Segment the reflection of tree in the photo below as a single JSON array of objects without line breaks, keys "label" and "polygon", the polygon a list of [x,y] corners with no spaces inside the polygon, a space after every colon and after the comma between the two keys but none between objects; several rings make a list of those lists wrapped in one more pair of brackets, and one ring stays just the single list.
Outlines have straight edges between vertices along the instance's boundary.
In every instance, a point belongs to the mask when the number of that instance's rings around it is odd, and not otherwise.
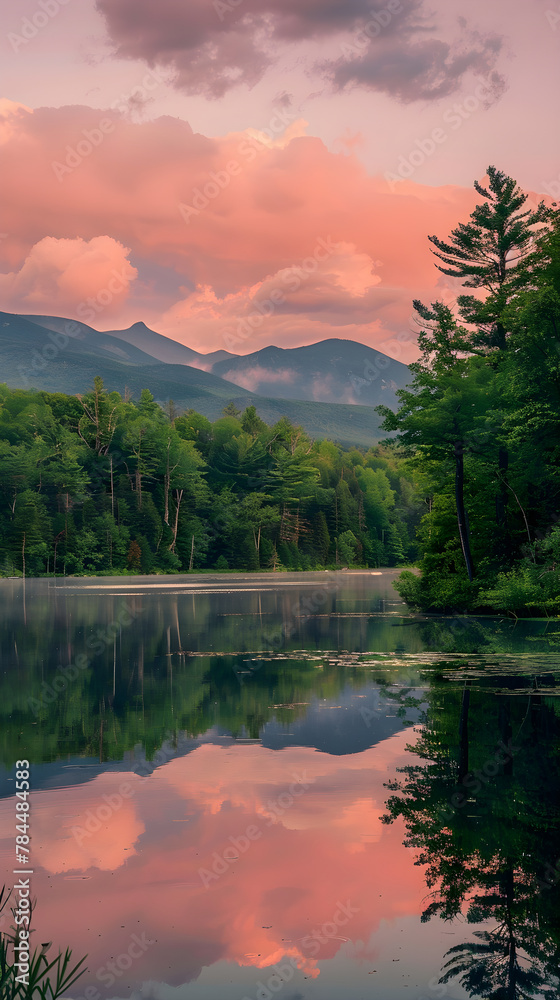
[{"label": "reflection of tree", "polygon": [[[57,759],[63,753],[97,756],[101,760],[118,759],[142,744],[149,759],[168,738],[173,740],[182,732],[194,737],[215,727],[234,736],[258,737],[264,725],[273,718],[288,725],[304,714],[311,699],[337,699],[344,687],[363,687],[367,676],[357,664],[350,668],[335,657],[321,657],[321,669],[317,670],[317,655],[289,652],[303,647],[300,634],[292,636],[270,626],[271,616],[259,618],[257,607],[250,607],[240,633],[239,616],[224,613],[230,606],[215,596],[198,595],[195,604],[190,597],[151,601],[141,608],[142,599],[77,594],[67,601],[53,589],[48,592],[41,583],[32,599],[32,617],[26,628],[20,606],[6,604],[0,611],[3,621],[0,639],[0,653],[5,674],[0,710],[0,753],[5,761],[22,757],[21,746],[33,763]],[[294,621],[293,594],[279,594],[276,621]],[[61,676],[59,668],[76,662],[81,655],[89,661],[84,669],[75,669],[60,691],[52,686]],[[137,614],[132,624],[119,626],[126,605]],[[262,639],[279,633],[281,641],[266,647]],[[342,623],[349,634],[353,626],[350,618]],[[245,650],[264,650],[262,659]],[[317,648],[327,648],[318,634]],[[267,651],[276,647],[277,658]]]},{"label": "reflection of tree", "polygon": [[[422,761],[399,770],[405,777],[390,784],[387,824],[402,816],[407,830],[406,844],[419,850],[416,863],[426,865],[425,878],[430,891],[421,920],[426,921],[435,915],[450,921],[462,914],[470,925],[486,923],[471,939],[450,949],[443,966],[440,983],[458,979],[471,996],[488,1000],[527,1000],[560,995],[560,903],[558,858],[560,854],[560,762],[557,750],[560,726],[556,699],[529,692],[527,696],[494,695],[495,678],[462,687],[433,679],[429,693],[425,727],[413,751]],[[500,677],[500,686],[519,689],[519,677]]]},{"label": "reflection of tree", "polygon": [[[70,596],[43,581],[28,582],[28,620],[26,625],[17,594],[0,605],[0,658],[4,674],[0,704],[0,755],[6,760],[21,758],[22,745],[35,762],[56,759],[65,752],[118,760],[140,743],[149,757],[167,740],[184,731],[195,737],[213,727],[237,735],[256,737],[272,716],[286,725],[305,713],[310,698],[335,699],[346,686],[361,687],[369,676],[357,662],[341,663],[338,649],[394,649],[395,635],[392,619],[337,616],[334,627],[329,614],[336,609],[337,593],[325,583],[314,592],[280,588],[272,594],[253,592],[237,603],[242,615],[232,614],[231,595],[210,594],[126,597],[77,591]],[[51,697],[53,682],[59,683],[60,670],[83,656],[89,663]],[[131,625],[118,625],[128,607],[134,619]],[[320,671],[316,653],[301,655],[305,649],[322,650]],[[401,704],[397,712],[404,717],[407,705]]]}]

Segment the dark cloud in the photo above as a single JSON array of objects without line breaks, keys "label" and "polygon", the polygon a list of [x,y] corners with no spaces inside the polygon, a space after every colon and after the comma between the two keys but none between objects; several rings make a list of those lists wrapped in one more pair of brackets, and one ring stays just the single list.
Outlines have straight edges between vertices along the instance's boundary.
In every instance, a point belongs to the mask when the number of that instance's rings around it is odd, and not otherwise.
[{"label": "dark cloud", "polygon": [[455,45],[433,38],[426,38],[403,45],[400,38],[386,38],[377,46],[370,45],[364,53],[353,58],[344,56],[335,62],[323,64],[322,68],[338,91],[353,86],[384,92],[406,103],[418,100],[431,100],[443,98],[458,91],[466,75],[471,74],[487,82],[488,104],[498,98],[506,87],[505,78],[493,68],[501,49],[501,40],[495,36],[477,37],[469,46]]},{"label": "dark cloud", "polygon": [[503,38],[495,33],[484,34],[469,29],[464,18],[458,18],[458,37],[452,41],[436,37],[434,25],[424,13],[422,0],[400,0],[400,13],[394,13],[390,21],[386,12],[382,22],[370,14],[366,23],[341,44],[341,56],[337,59],[321,64],[320,69],[338,90],[354,86],[386,93],[405,103],[421,100],[436,100],[456,93],[468,75],[484,81],[487,88],[487,104],[493,103],[506,89],[506,79],[495,68],[503,47]]},{"label": "dark cloud", "polygon": [[403,101],[440,98],[456,91],[466,73],[488,78],[493,74],[495,88],[499,82],[494,68],[503,44],[500,37],[469,32],[463,18],[459,24],[460,38],[454,43],[435,37],[435,29],[423,7],[424,0],[186,0],[97,0],[97,7],[105,19],[117,57],[146,60],[150,65],[169,66],[175,73],[174,86],[188,93],[218,98],[237,85],[254,86],[275,61],[279,46],[303,41],[338,40],[341,56],[315,67],[338,90],[354,86],[388,93]]}]

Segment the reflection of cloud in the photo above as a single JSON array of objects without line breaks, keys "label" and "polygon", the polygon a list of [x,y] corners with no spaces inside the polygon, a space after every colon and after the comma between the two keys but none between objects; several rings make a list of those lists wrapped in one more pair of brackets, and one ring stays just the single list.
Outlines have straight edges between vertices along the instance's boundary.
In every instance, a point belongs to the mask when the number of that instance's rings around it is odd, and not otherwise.
[{"label": "reflection of cloud", "polygon": [[[33,850],[37,852],[37,863],[51,873],[86,872],[93,868],[108,871],[115,871],[135,854],[135,844],[144,831],[144,823],[138,818],[134,799],[122,796],[115,788],[115,774],[104,774],[97,777],[88,786],[74,786],[66,792],[64,805],[68,811],[61,813],[61,807],[50,805],[52,798],[49,792],[35,792],[33,803]],[[118,807],[111,809],[104,795]],[[130,787],[139,780],[135,778],[127,783]],[[121,784],[124,775],[119,776]]]},{"label": "reflection of cloud", "polygon": [[297,374],[294,370],[288,369],[279,369],[275,370],[256,365],[254,367],[244,370],[239,370],[233,369],[221,374],[223,378],[250,391],[256,391],[261,383],[267,383],[290,384],[297,378]]},{"label": "reflection of cloud", "polygon": [[[159,941],[149,956],[149,978],[178,986],[199,977],[202,967],[228,961],[239,967],[260,969],[291,955],[308,975],[318,975],[321,961],[334,957],[343,944],[338,937],[327,940],[316,955],[304,944],[309,934],[332,919],[339,903],[349,903],[358,910],[339,933],[350,940],[368,941],[381,920],[420,912],[424,888],[421,870],[401,843],[403,829],[380,825],[386,794],[387,773],[408,762],[404,748],[411,735],[405,732],[362,753],[340,758],[298,746],[277,752],[258,745],[226,748],[208,744],[163,766],[146,779],[128,776],[136,794],[79,850],[69,830],[113,793],[125,776],[108,773],[87,784],[35,793],[37,860],[50,872],[89,871],[92,877],[79,883],[80,907],[75,907],[76,883],[59,876],[47,881],[38,869],[33,884],[42,904],[37,910],[37,932],[73,948],[76,953],[89,953],[88,966],[96,970],[109,956],[126,950],[131,930],[140,928]],[[205,889],[198,870],[209,869],[232,845],[231,837],[239,846],[223,873]],[[281,807],[296,775],[310,786],[271,820],[271,803]],[[4,842],[13,845],[13,803],[0,803]],[[244,850],[242,838],[248,825],[256,826],[262,835]],[[147,978],[147,966],[137,973],[140,980]]]}]

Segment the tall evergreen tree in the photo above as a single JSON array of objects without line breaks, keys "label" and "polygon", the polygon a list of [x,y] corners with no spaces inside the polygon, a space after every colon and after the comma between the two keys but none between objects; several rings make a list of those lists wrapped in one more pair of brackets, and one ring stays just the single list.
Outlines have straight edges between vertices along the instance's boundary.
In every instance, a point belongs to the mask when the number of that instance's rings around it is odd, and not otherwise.
[{"label": "tall evergreen tree", "polygon": [[[490,354],[494,366],[499,367],[509,339],[508,306],[522,291],[534,286],[538,272],[542,270],[542,254],[551,255],[547,248],[557,214],[541,202],[535,211],[525,208],[528,196],[521,191],[515,180],[493,166],[488,166],[486,186],[475,180],[474,187],[484,200],[471,213],[470,222],[456,227],[447,241],[433,235],[428,237],[435,255],[442,263],[435,266],[443,273],[461,281],[464,287],[480,290],[478,295],[458,295],[457,302],[459,316],[471,329],[456,325],[451,311],[440,303],[433,304],[431,311],[419,301],[413,302],[424,330],[419,341],[426,357],[428,347],[437,361],[450,362],[462,352]],[[510,460],[508,450],[503,443],[497,441],[497,467],[498,488],[494,496],[497,533],[494,545],[496,556],[504,564],[513,559],[513,546],[507,516],[509,497],[508,469]],[[457,482],[463,477],[457,465]]]},{"label": "tall evergreen tree", "polygon": [[474,181],[475,190],[485,200],[476,206],[467,224],[459,223],[447,241],[433,235],[428,237],[435,255],[443,263],[436,266],[442,273],[461,280],[464,287],[486,290],[487,296],[459,295],[457,302],[461,318],[478,329],[471,336],[471,346],[489,349],[506,347],[506,330],[503,313],[516,290],[530,283],[536,262],[535,254],[549,229],[554,213],[541,202],[535,211],[524,209],[528,196],[521,191],[515,180],[491,165],[487,169],[488,185]]}]

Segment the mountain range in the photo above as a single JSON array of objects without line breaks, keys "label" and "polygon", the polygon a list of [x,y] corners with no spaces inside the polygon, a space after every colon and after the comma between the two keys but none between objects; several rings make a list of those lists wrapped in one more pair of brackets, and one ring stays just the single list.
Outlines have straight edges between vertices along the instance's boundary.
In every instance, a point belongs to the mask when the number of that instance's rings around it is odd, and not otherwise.
[{"label": "mountain range", "polygon": [[222,350],[204,355],[149,329],[144,323],[136,323],[128,329],[101,332],[86,324],[59,317],[30,315],[24,316],[0,312],[0,380],[15,388],[34,388],[73,394],[88,391],[96,375],[102,376],[106,388],[139,397],[142,388],[148,388],[161,405],[172,399],[177,410],[192,408],[215,421],[230,401],[241,410],[253,404],[263,420],[272,424],[283,416],[300,425],[314,438],[329,438],[345,445],[370,445],[383,436],[374,407],[382,403],[393,408],[397,402],[396,391],[410,381],[409,367],[371,348],[352,341],[330,339],[310,346],[287,349],[271,347],[241,357]]}]

